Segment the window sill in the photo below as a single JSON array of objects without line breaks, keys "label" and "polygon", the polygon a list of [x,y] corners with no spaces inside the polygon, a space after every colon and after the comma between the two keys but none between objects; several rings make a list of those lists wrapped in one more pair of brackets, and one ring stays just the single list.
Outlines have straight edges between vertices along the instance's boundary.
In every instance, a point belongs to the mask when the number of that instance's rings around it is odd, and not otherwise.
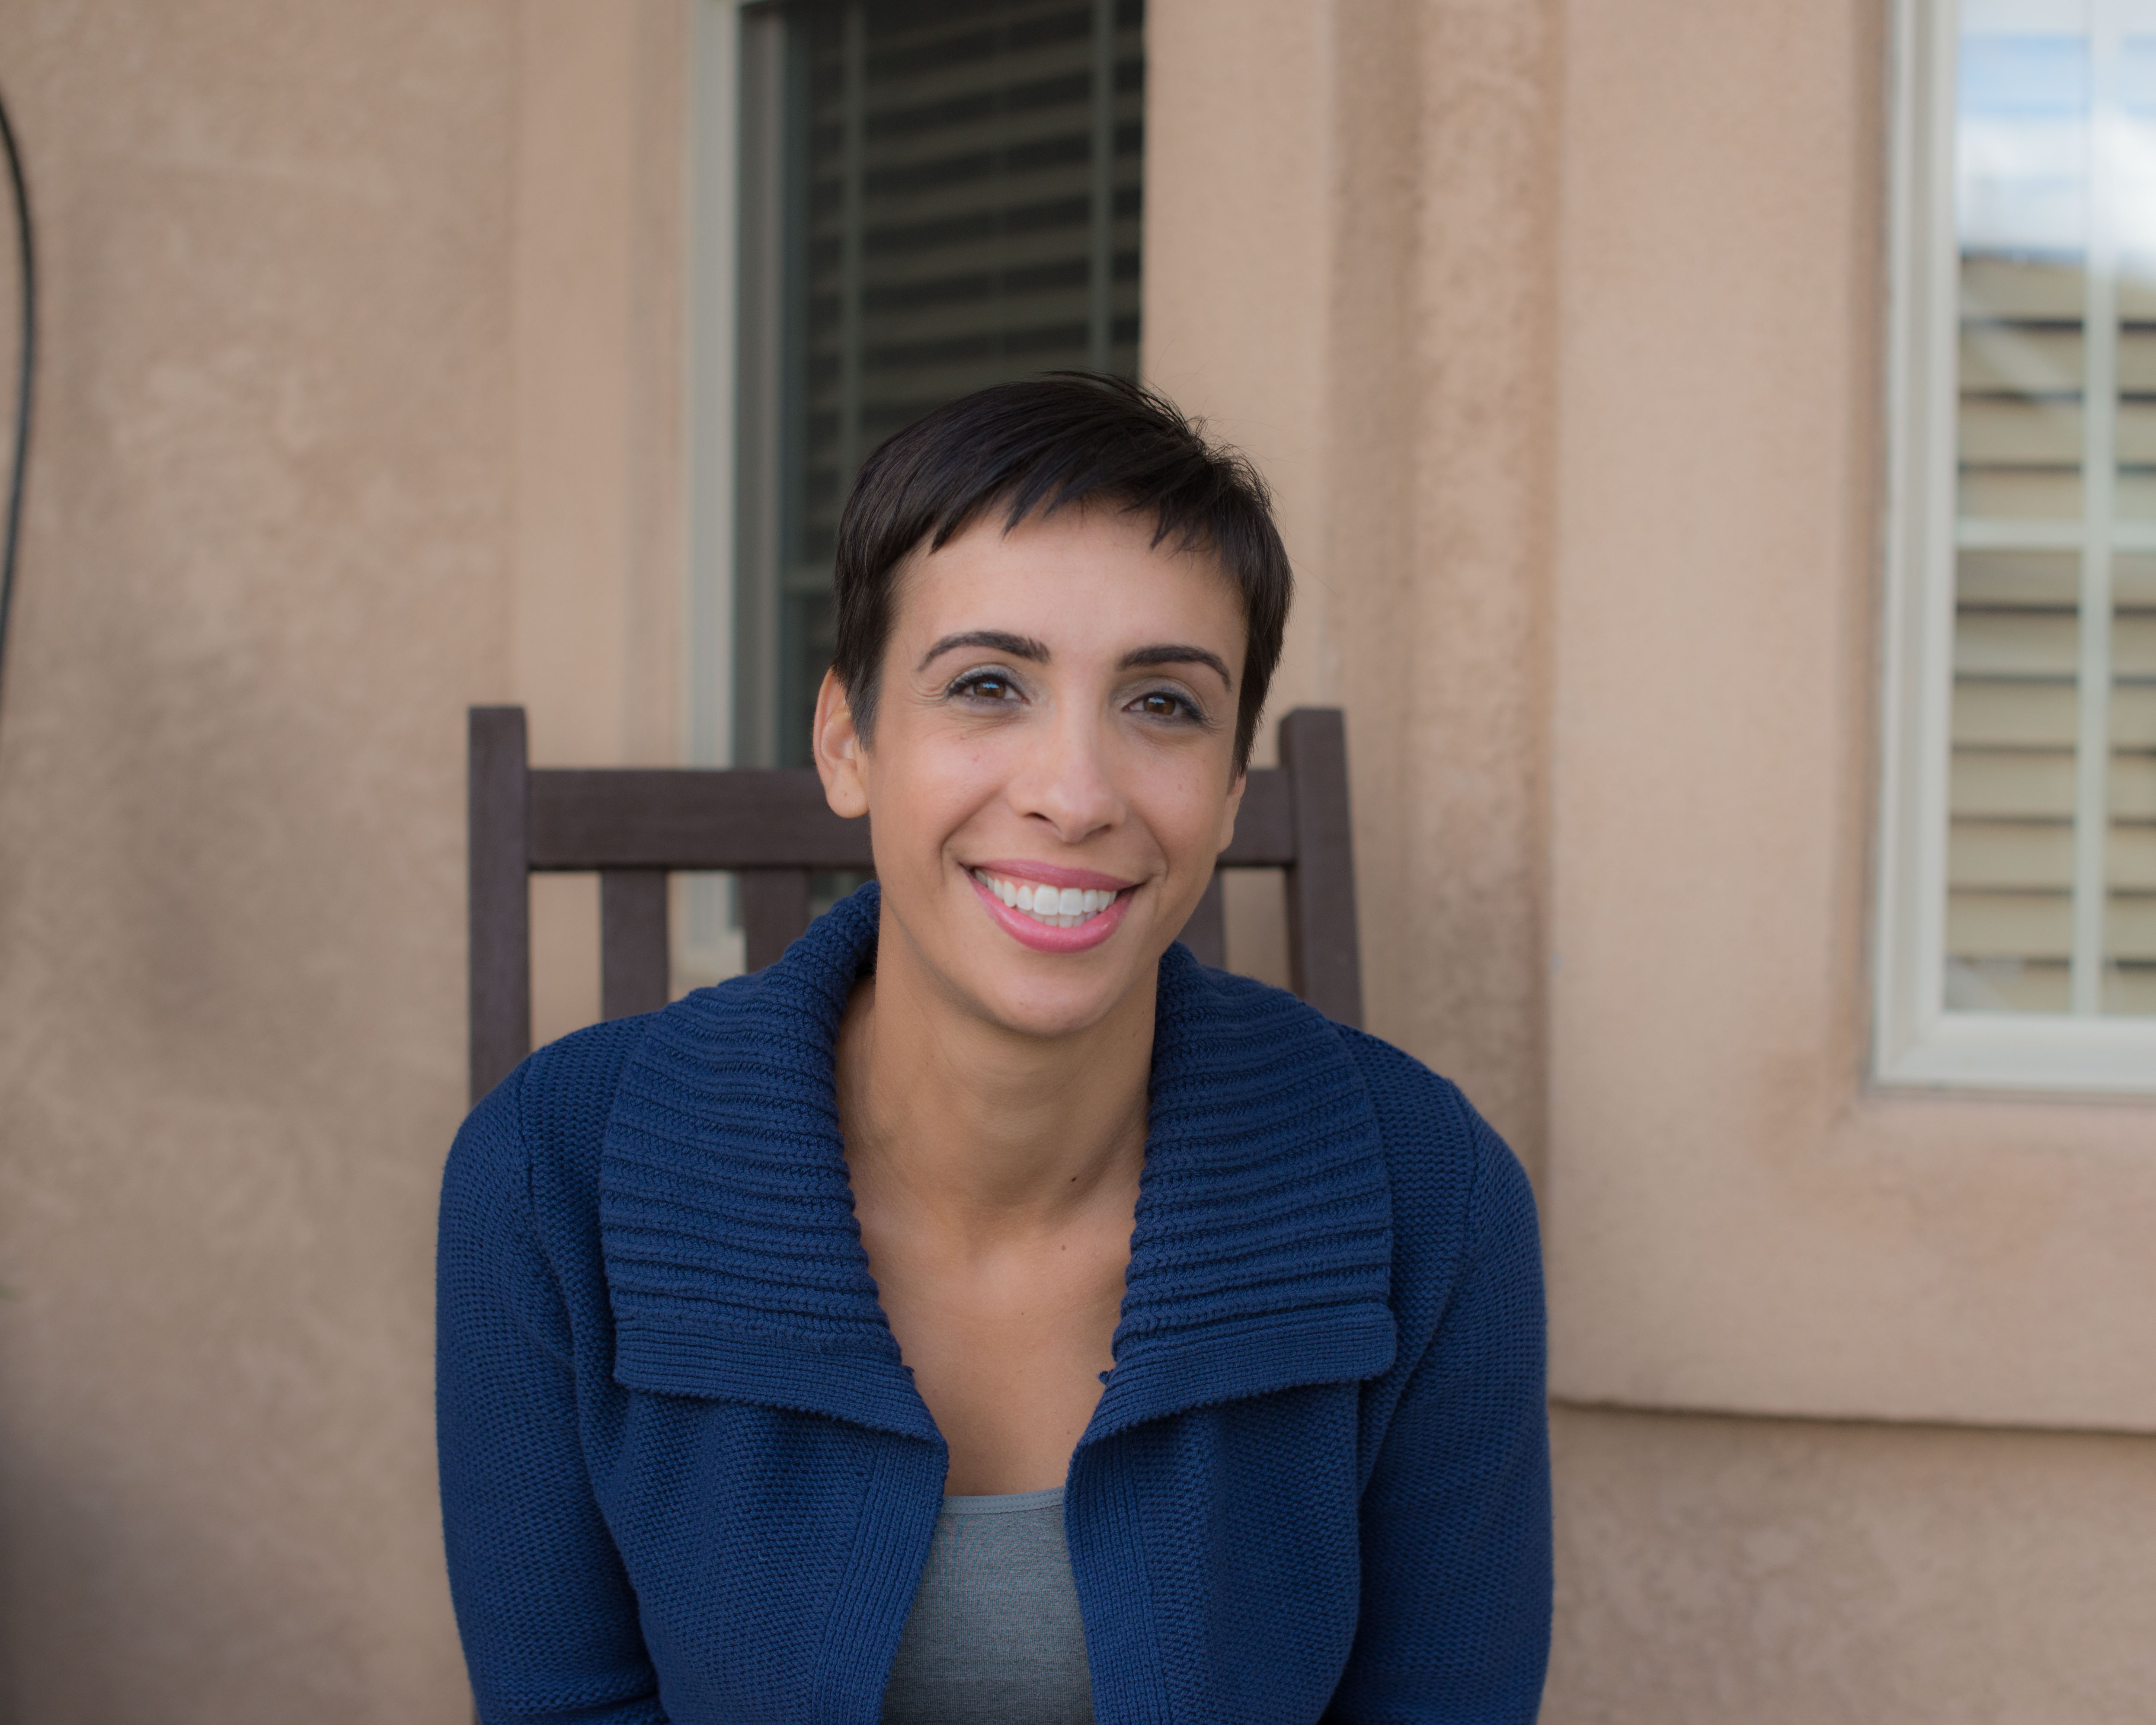
[{"label": "window sill", "polygon": [[1881,1086],[2130,1097],[2156,1096],[2156,1019],[2070,1018],[2037,1014],[1944,1013],[1899,1049],[1881,1050],[1874,1081]]}]

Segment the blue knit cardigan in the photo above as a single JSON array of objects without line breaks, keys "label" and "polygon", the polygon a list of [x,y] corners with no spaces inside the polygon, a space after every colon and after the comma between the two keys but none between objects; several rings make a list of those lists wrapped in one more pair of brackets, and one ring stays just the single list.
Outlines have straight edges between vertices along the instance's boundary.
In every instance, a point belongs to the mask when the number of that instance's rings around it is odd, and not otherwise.
[{"label": "blue knit cardigan", "polygon": [[[880,1309],[853,1214],[833,1089],[833,1040],[850,987],[873,956],[878,901],[872,886],[824,916],[775,966],[648,1015],[583,1030],[532,1055],[465,1122],[445,1173],[439,1252],[439,1431],[444,1524],[454,1598],[482,1717],[490,1722],[873,1722],[929,1548],[948,1455]],[[1536,1716],[1549,1633],[1551,1565],[1543,1307],[1533,1202],[1518,1163],[1454,1087],[1380,1040],[1332,1024],[1286,993],[1201,967],[1178,945],[1161,961],[1147,1144],[1112,1372],[1067,1471],[1065,1517],[1101,1722],[1530,1721]]]}]

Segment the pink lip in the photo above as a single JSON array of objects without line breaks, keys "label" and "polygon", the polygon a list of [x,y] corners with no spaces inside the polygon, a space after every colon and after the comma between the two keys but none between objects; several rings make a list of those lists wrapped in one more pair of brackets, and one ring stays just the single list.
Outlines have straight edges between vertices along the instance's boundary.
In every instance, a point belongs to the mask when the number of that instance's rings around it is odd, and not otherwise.
[{"label": "pink lip", "polygon": [[[1131,903],[1131,892],[1119,889],[1106,877],[1065,870],[1055,871],[1062,875],[1079,875],[1081,878],[1068,881],[1043,880],[1042,884],[1085,886],[1096,880],[1101,883],[1092,890],[1116,890],[1116,896],[1109,906],[1081,924],[1067,928],[1048,926],[1004,903],[969,870],[967,880],[994,919],[1014,937],[1031,949],[1049,953],[1073,953],[1087,950],[1106,941],[1119,926]],[[1022,878],[1006,865],[980,865],[981,869],[1014,879]],[[1045,865],[1028,865],[1029,869],[1041,869]]]},{"label": "pink lip", "polygon": [[1016,880],[1023,880],[1062,888],[1101,891],[1119,893],[1132,886],[1135,883],[1096,872],[1031,861],[1010,860],[1007,861],[984,861],[968,865],[971,869]]}]

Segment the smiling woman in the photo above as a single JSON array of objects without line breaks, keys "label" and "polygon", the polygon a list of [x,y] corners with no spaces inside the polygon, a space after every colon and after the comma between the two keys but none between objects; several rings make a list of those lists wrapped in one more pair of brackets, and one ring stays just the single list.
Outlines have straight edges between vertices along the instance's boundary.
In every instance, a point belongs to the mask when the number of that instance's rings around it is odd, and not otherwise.
[{"label": "smiling woman", "polygon": [[865,463],[839,527],[837,652],[815,710],[814,752],[833,809],[870,821],[877,875],[767,970],[542,1050],[473,1113],[449,1162],[441,1228],[440,1407],[444,1515],[458,1610],[483,1717],[565,1721],[1532,1720],[1548,1648],[1550,1568],[1542,1297],[1532,1202],[1517,1162],[1455,1089],[1381,1041],[1329,1022],[1289,995],[1201,968],[1176,941],[1233,833],[1250,747],[1282,640],[1291,578],[1260,480],[1153,394],[1106,378],[1065,375],[981,392],[916,422]]}]

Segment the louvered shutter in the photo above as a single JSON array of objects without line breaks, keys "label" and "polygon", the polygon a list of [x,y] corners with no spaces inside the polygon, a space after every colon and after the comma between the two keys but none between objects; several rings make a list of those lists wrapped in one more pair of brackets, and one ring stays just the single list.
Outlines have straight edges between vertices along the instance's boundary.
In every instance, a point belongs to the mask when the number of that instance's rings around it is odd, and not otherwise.
[{"label": "louvered shutter", "polygon": [[1959,290],[1951,759],[1948,785],[1944,999],[1950,1011],[2156,1014],[2156,5],[2139,0],[1967,0],[1960,10],[1955,151]]}]

